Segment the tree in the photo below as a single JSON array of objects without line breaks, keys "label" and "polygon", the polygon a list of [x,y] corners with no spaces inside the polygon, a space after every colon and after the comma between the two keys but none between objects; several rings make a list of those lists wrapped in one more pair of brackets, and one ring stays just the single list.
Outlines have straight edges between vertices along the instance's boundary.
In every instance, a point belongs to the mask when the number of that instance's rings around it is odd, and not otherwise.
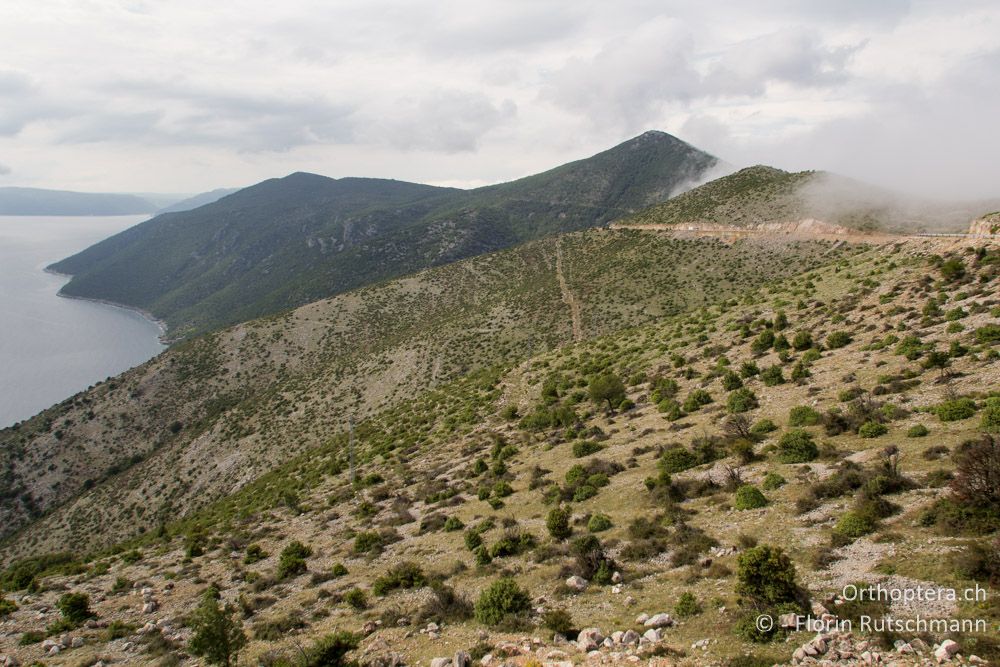
[{"label": "tree", "polygon": [[552,509],[548,514],[546,524],[549,532],[552,537],[558,540],[563,540],[569,537],[573,533],[570,524],[571,513],[569,509],[560,506]]},{"label": "tree", "polygon": [[764,545],[745,550],[738,558],[737,582],[736,591],[742,600],[757,608],[765,608],[797,601],[801,595],[796,580],[796,570],[794,564],[781,548]]},{"label": "tree", "polygon": [[205,595],[192,617],[189,624],[193,631],[193,635],[189,643],[189,648],[192,654],[204,657],[209,664],[216,664],[228,667],[234,664],[235,658],[248,641],[239,621],[234,618],[236,610],[231,606],[221,607],[215,595],[216,591],[211,589]]},{"label": "tree", "polygon": [[615,375],[611,373],[605,373],[594,377],[590,380],[588,388],[590,399],[598,403],[607,401],[609,410],[614,411],[615,407],[620,404],[626,397],[626,391],[623,382]]}]

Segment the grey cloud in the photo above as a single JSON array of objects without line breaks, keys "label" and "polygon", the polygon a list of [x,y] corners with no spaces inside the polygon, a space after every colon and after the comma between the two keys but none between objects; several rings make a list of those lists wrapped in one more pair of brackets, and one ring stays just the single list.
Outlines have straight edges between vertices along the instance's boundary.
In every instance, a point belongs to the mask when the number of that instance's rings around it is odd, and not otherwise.
[{"label": "grey cloud", "polygon": [[541,94],[542,98],[576,113],[585,114],[596,123],[620,126],[629,131],[643,128],[665,100],[689,101],[700,93],[701,79],[692,62],[694,47],[692,37],[680,23],[669,19],[661,19],[645,25],[633,34],[609,41],[591,58],[573,58],[559,70],[552,72]]},{"label": "grey cloud", "polygon": [[823,44],[820,36],[812,31],[794,29],[781,31],[736,44],[718,58],[702,82],[702,94],[759,96],[764,94],[768,83],[777,81],[808,87],[835,85],[845,82],[848,78],[846,67],[849,57],[864,45],[829,47]]},{"label": "grey cloud", "polygon": [[386,109],[380,114],[384,120],[368,125],[361,138],[372,143],[385,143],[403,150],[429,150],[450,153],[474,151],[483,135],[514,118],[517,113],[517,106],[508,99],[495,104],[485,94],[445,90],[426,94],[416,99],[404,99],[395,101],[392,109]]},{"label": "grey cloud", "polygon": [[0,163],[0,176],[4,176],[8,175],[12,173],[12,171],[10,167],[2,163]]},{"label": "grey cloud", "polygon": [[351,141],[353,134],[352,107],[334,105],[319,97],[285,97],[209,91],[184,84],[125,81],[106,86],[105,90],[117,97],[126,98],[151,108],[137,112],[101,112],[84,115],[65,125],[60,132],[60,141],[67,143],[88,143],[106,141],[136,141],[157,144],[195,145],[200,144],[226,146],[248,151],[284,151],[298,146],[319,143],[345,143]]}]

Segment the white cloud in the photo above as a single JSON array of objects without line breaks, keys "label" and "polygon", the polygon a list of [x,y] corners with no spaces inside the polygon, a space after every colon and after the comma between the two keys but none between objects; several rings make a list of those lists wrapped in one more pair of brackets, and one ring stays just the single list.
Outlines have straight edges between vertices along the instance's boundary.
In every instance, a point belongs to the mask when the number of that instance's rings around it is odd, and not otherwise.
[{"label": "white cloud", "polygon": [[742,3],[629,0],[536,3],[528,0],[416,3],[405,0],[248,2],[209,5],[193,0],[119,3],[99,1],[83,3],[3,3],[0,7],[0,39],[4,44],[4,67],[0,71],[0,153],[26,185],[100,190],[189,191],[250,182],[296,170],[450,183],[482,183],[515,177],[593,153],[651,127],[670,131],[735,163],[773,163],[781,167],[830,169],[897,187],[932,187],[943,194],[1000,194],[995,117],[1000,116],[995,39],[1000,23],[1000,7],[987,0],[801,2],[797,0],[758,0]]}]

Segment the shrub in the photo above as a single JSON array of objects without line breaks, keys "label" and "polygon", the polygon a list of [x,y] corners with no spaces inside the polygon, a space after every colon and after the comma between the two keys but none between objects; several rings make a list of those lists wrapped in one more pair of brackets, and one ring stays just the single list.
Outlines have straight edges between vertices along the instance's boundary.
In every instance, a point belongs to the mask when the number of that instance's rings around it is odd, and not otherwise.
[{"label": "shrub", "polygon": [[17,605],[12,601],[0,596],[0,618],[2,618],[17,610]]},{"label": "shrub", "polygon": [[572,445],[572,452],[574,457],[579,458],[593,454],[600,451],[604,448],[597,442],[590,440],[579,440]]},{"label": "shrub", "polygon": [[779,488],[785,484],[786,482],[785,478],[779,474],[774,472],[768,472],[765,476],[762,482],[762,487],[766,490],[774,490]]},{"label": "shrub", "polygon": [[954,558],[954,568],[956,573],[963,578],[987,582],[992,584],[1000,583],[1000,538],[996,538],[991,544],[984,542],[973,542],[965,546]]},{"label": "shrub", "polygon": [[345,602],[355,610],[363,610],[367,608],[368,604],[367,597],[362,589],[355,587],[345,593],[343,598]]},{"label": "shrub", "polygon": [[341,667],[345,665],[344,657],[348,652],[357,648],[359,641],[357,636],[346,631],[338,631],[320,639],[307,650],[299,663],[303,667]]},{"label": "shrub", "polygon": [[348,572],[347,568],[341,563],[337,563],[331,567],[331,575],[335,578],[346,576]]},{"label": "shrub", "polygon": [[252,564],[258,562],[267,558],[267,554],[263,550],[258,544],[251,544],[246,547],[244,561],[245,564]]},{"label": "shrub", "polygon": [[571,545],[570,551],[574,558],[574,567],[576,574],[595,583],[605,585],[611,583],[611,578],[616,567],[615,563],[606,555],[599,539],[593,535],[587,535],[575,539]]},{"label": "shrub", "polygon": [[784,383],[785,379],[780,365],[773,365],[763,370],[760,375],[761,380],[765,386],[776,386]]},{"label": "shrub", "polygon": [[744,600],[759,608],[770,607],[798,601],[801,594],[796,581],[796,570],[794,564],[781,548],[762,545],[743,551],[738,557],[736,593]]},{"label": "shrub", "polygon": [[661,469],[669,473],[675,473],[683,471],[699,464],[698,459],[694,453],[683,446],[677,445],[670,447],[664,451],[660,458],[659,465]]},{"label": "shrub", "polygon": [[969,398],[960,398],[946,401],[937,405],[934,410],[940,421],[945,422],[957,421],[971,417],[975,414],[976,410],[975,402]]},{"label": "shrub", "polygon": [[293,541],[286,546],[280,554],[277,575],[279,580],[285,579],[297,576],[307,571],[305,559],[313,554],[311,548],[298,541]]},{"label": "shrub", "polygon": [[734,507],[738,510],[745,510],[761,508],[767,505],[767,500],[760,490],[754,486],[749,484],[744,484],[737,489],[735,496]]},{"label": "shrub", "polygon": [[703,406],[711,403],[713,399],[709,393],[702,389],[695,389],[687,396],[682,406],[683,411],[690,413],[697,410]]},{"label": "shrub", "polygon": [[691,617],[702,613],[702,608],[696,597],[690,592],[684,592],[679,598],[674,608],[675,615],[681,618]]},{"label": "shrub", "polygon": [[535,537],[529,533],[521,531],[517,529],[509,529],[502,535],[500,539],[491,546],[489,550],[489,554],[491,558],[501,558],[513,556],[521,554],[535,546]]},{"label": "shrub", "polygon": [[494,582],[481,593],[475,604],[474,614],[477,621],[485,625],[493,627],[500,625],[511,616],[516,617],[527,613],[531,607],[530,597],[518,585],[512,578],[505,577]]},{"label": "shrub", "polygon": [[743,387],[731,392],[727,399],[727,409],[729,413],[734,414],[743,413],[758,407],[759,403],[756,395],[749,388]]},{"label": "shrub", "polygon": [[929,431],[925,425],[921,424],[916,424],[908,429],[906,433],[906,437],[915,438],[924,437],[928,435]]},{"label": "shrub", "polygon": [[978,328],[973,332],[978,342],[982,344],[989,344],[1000,341],[1000,325],[990,324]]},{"label": "shrub", "polygon": [[613,524],[610,518],[604,514],[598,513],[590,517],[587,527],[589,531],[594,533],[606,531],[613,527]]},{"label": "shrub", "polygon": [[444,530],[447,532],[452,532],[460,530],[464,528],[464,524],[458,517],[454,516],[449,516],[444,524]]},{"label": "shrub", "polygon": [[792,408],[789,413],[789,425],[793,427],[810,426],[818,424],[820,420],[821,416],[816,410],[809,406],[796,406]]},{"label": "shrub", "polygon": [[96,615],[89,609],[89,596],[83,593],[68,593],[61,596],[57,603],[57,607],[61,613],[63,620],[74,627],[83,623]]},{"label": "shrub", "polygon": [[981,439],[964,442],[958,449],[955,456],[956,463],[955,478],[952,484],[952,488],[958,498],[965,504],[978,506],[991,511],[1000,512],[1000,438],[984,435]]},{"label": "shrub", "polygon": [[684,416],[685,416],[679,403],[674,398],[665,398],[657,404],[657,410],[664,414],[665,418],[671,421],[676,421]]},{"label": "shrub", "polygon": [[792,347],[799,351],[807,350],[813,346],[813,339],[811,333],[807,331],[798,331],[795,335],[792,342]]},{"label": "shrub", "polygon": [[572,533],[572,529],[570,525],[571,513],[569,509],[560,506],[550,510],[547,516],[546,525],[549,533],[554,539],[561,540],[567,539]]},{"label": "shrub", "polygon": [[836,349],[841,348],[852,342],[852,337],[846,331],[836,331],[828,335],[826,341],[826,347],[830,349]]},{"label": "shrub", "polygon": [[743,383],[739,375],[733,371],[727,370],[722,378],[722,386],[727,391],[733,391],[742,387]]},{"label": "shrub", "polygon": [[875,421],[868,421],[861,425],[858,431],[859,436],[866,439],[879,437],[887,433],[888,429],[885,425]]},{"label": "shrub", "polygon": [[1000,432],[1000,399],[996,398],[992,398],[987,401],[986,405],[982,411],[981,418],[981,423],[980,427],[983,432],[996,434]]},{"label": "shrub", "polygon": [[811,435],[807,431],[796,429],[785,433],[778,442],[778,457],[781,462],[790,464],[810,462],[818,457],[818,449]]},{"label": "shrub", "polygon": [[759,375],[760,371],[755,362],[748,361],[741,364],[740,374],[742,378],[747,379]]},{"label": "shrub", "polygon": [[204,657],[209,664],[216,664],[228,667],[233,664],[237,655],[247,642],[247,638],[239,621],[234,618],[236,610],[232,606],[220,607],[213,590],[204,595],[201,603],[192,615],[188,624],[193,633],[188,646],[193,655]]},{"label": "shrub", "polygon": [[874,517],[866,513],[855,510],[850,510],[841,516],[833,530],[836,534],[848,539],[852,540],[875,531],[876,526],[876,522]]},{"label": "shrub", "polygon": [[759,420],[751,427],[750,432],[752,435],[759,436],[763,436],[778,429],[778,426],[770,419],[766,418]]},{"label": "shrub", "polygon": [[421,567],[412,562],[404,561],[390,568],[385,575],[377,578],[372,585],[372,592],[378,596],[383,596],[395,590],[404,589],[420,588],[426,585],[427,581]]},{"label": "shrub", "polygon": [[570,613],[564,609],[552,609],[545,612],[542,617],[542,622],[545,628],[551,632],[568,638],[573,636],[576,632],[575,625]]}]

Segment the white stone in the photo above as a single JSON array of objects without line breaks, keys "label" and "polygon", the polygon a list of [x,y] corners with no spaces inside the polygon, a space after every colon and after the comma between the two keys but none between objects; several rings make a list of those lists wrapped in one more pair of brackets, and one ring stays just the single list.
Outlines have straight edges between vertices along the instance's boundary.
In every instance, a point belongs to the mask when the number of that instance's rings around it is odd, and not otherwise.
[{"label": "white stone", "polygon": [[642,624],[646,627],[651,628],[660,628],[669,626],[673,624],[673,622],[669,614],[663,613],[659,613],[649,618]]},{"label": "white stone", "polygon": [[566,579],[565,584],[567,587],[575,591],[580,592],[584,591],[588,585],[588,581],[580,577],[575,575]]},{"label": "white stone", "polygon": [[642,635],[642,639],[643,639],[650,643],[658,643],[662,638],[662,634],[658,628],[651,628]]},{"label": "white stone", "polygon": [[70,644],[71,648],[80,648],[84,646],[84,639],[78,636],[71,639]]},{"label": "white stone", "polygon": [[643,624],[649,619],[649,615],[644,613],[636,617],[635,622],[637,624]]},{"label": "white stone", "polygon": [[622,645],[631,646],[638,644],[640,637],[636,631],[630,630],[624,632],[621,638],[620,642]]},{"label": "white stone", "polygon": [[940,644],[934,652],[935,658],[940,662],[947,660],[959,652],[960,648],[957,643],[950,639],[946,639]]},{"label": "white stone", "polygon": [[471,656],[468,652],[460,650],[456,652],[452,660],[453,667],[470,667],[472,662]]},{"label": "white stone", "polygon": [[593,627],[581,629],[577,638],[577,643],[578,647],[581,651],[588,652],[596,650],[604,638],[599,628]]},{"label": "white stone", "polygon": [[623,580],[623,578],[620,572],[616,571],[614,571],[611,579],[612,583],[617,584],[621,583]]},{"label": "white stone", "polygon": [[430,662],[430,667],[450,667],[452,663],[451,658],[443,657],[433,658]]}]

